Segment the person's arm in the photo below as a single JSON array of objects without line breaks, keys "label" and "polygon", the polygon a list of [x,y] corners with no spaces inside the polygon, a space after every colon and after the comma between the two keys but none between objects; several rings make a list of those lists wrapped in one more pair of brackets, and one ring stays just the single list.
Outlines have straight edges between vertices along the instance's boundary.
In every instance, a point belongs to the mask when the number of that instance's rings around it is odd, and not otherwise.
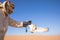
[{"label": "person's arm", "polygon": [[26,27],[31,24],[31,21],[30,21],[18,22],[14,20],[9,17],[8,20],[9,18],[8,25],[10,26],[18,28]]}]

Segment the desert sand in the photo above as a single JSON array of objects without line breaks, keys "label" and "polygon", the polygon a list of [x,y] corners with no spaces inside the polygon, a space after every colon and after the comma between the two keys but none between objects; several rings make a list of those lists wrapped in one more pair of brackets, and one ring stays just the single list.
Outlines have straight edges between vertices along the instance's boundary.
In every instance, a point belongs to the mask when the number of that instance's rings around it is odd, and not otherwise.
[{"label": "desert sand", "polygon": [[10,36],[5,36],[5,40],[60,40],[60,35],[49,36],[45,35],[16,35],[12,36],[14,35],[8,35]]}]

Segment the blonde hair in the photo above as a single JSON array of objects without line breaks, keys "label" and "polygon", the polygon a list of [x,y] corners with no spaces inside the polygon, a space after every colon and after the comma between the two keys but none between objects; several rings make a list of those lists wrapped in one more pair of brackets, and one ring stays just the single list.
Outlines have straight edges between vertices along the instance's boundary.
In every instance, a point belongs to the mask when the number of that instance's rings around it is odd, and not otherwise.
[{"label": "blonde hair", "polygon": [[13,13],[14,5],[13,3],[9,1],[5,1],[4,3],[3,1],[3,7],[5,16],[7,16],[12,13]]}]

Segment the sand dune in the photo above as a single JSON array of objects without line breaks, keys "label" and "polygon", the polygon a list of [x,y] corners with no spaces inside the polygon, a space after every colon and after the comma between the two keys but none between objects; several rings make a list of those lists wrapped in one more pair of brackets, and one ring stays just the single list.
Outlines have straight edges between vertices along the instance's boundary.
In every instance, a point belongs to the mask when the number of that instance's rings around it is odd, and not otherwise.
[{"label": "sand dune", "polygon": [[18,36],[14,35],[16,36],[5,36],[5,40],[60,40],[60,35],[54,36],[48,36],[36,35],[16,35]]}]

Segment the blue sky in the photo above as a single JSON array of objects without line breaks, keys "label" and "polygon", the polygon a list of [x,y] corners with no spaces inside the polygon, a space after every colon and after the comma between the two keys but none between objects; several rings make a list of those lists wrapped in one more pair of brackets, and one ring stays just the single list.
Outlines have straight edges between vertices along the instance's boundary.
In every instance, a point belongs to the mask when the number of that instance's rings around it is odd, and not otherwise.
[{"label": "blue sky", "polygon": [[[22,22],[28,20],[32,20],[33,24],[35,24],[41,27],[48,27],[49,28],[49,32],[41,33],[33,33],[36,34],[41,34],[45,35],[43,34],[48,35],[55,35],[60,34],[60,0],[10,0],[14,3],[15,7],[13,14],[10,15],[10,17],[17,21],[21,22],[22,20]],[[29,30],[29,26],[28,28],[28,32],[26,34],[25,29],[26,28],[12,28],[10,25],[6,34],[7,35],[14,35],[27,34],[31,34]],[[3,0],[0,1],[2,2]]]}]

